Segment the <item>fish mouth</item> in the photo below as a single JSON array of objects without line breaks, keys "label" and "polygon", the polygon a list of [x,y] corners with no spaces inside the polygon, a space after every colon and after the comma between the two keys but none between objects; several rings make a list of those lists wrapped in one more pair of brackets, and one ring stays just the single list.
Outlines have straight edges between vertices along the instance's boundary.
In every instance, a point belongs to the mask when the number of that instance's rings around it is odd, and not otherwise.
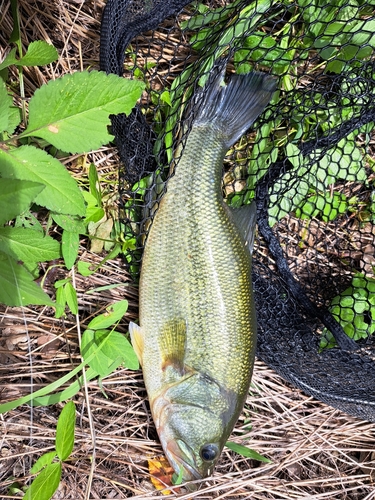
[{"label": "fish mouth", "polygon": [[[169,442],[165,450],[168,459],[176,473],[179,475],[182,467],[183,471],[182,477],[183,481],[192,481],[204,478],[204,476],[200,473],[195,465],[194,455],[192,451],[188,445],[180,440],[178,440]],[[189,487],[192,488],[193,484]],[[195,487],[192,489],[196,489],[196,484]]]}]

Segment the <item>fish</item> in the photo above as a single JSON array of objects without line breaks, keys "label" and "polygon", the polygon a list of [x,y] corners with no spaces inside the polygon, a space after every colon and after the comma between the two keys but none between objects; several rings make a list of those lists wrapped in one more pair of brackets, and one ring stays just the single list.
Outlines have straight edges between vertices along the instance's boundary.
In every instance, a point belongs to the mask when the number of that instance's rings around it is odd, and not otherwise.
[{"label": "fish", "polygon": [[269,103],[276,88],[275,78],[264,73],[233,74],[225,84],[225,67],[213,68],[205,87],[194,96],[190,110],[189,132],[173,176],[168,180],[167,189],[159,204],[145,244],[139,286],[139,325],[130,322],[129,330],[133,346],[141,364],[152,415],[164,453],[175,472],[183,481],[194,481],[211,475],[227,440],[243,408],[250,386],[256,347],[256,317],[251,278],[252,249],[255,231],[256,211],[254,203],[232,211],[223,200],[221,183],[224,158],[229,148],[238,141]]}]

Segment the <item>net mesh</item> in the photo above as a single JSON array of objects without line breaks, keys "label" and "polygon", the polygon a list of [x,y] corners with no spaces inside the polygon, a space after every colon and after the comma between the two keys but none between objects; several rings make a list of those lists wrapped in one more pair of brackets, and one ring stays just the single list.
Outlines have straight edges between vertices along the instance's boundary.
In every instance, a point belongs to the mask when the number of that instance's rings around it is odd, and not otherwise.
[{"label": "net mesh", "polygon": [[177,168],[184,140],[189,131],[184,118],[190,98],[206,81],[215,61],[222,56],[228,59],[228,72],[245,73],[253,69],[269,72],[279,78],[278,90],[269,106],[250,131],[228,153],[224,162],[222,185],[224,199],[230,206],[239,207],[256,199],[258,226],[253,263],[253,275],[258,321],[258,356],[290,382],[316,398],[360,418],[375,421],[374,359],[375,303],[374,257],[375,251],[374,129],[375,17],[370,2],[339,0],[327,3],[322,0],[278,1],[208,1],[202,2],[143,0],[109,0],[103,16],[101,39],[101,70],[144,80],[146,88],[141,102],[130,116],[112,116],[112,125],[123,166],[120,175],[125,257],[135,277],[139,271],[143,247],[157,203],[166,188],[171,163]]}]

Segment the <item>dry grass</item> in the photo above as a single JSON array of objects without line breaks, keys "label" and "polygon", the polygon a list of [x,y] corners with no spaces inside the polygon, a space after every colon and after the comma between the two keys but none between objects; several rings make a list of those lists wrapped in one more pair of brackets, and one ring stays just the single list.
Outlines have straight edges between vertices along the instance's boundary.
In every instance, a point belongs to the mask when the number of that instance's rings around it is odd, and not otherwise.
[{"label": "dry grass", "polygon": [[[359,421],[310,398],[292,388],[262,363],[257,362],[250,396],[232,437],[237,442],[244,443],[272,460],[271,464],[260,464],[225,450],[213,477],[204,482],[199,492],[192,494],[177,491],[168,498],[231,499],[329,499],[368,500],[375,499],[374,479],[375,471],[375,434],[373,425]],[[73,455],[63,467],[63,478],[54,499],[161,498],[151,485],[146,459],[162,453],[150,415],[141,373],[119,369],[103,381],[101,389],[95,380],[75,397],[77,411],[76,440]],[[115,260],[105,264],[98,273],[88,278],[73,277],[79,298],[79,319],[69,315],[64,321],[55,319],[52,310],[47,308],[2,308],[0,345],[1,401],[7,401],[36,390],[55,380],[79,364],[78,333],[83,330],[93,316],[101,312],[108,304],[126,297],[129,301],[129,310],[119,331],[126,332],[128,321],[137,317],[137,294],[123,268],[121,261]],[[100,18],[104,2],[100,0],[77,1],[71,0],[20,0],[23,40],[25,48],[32,40],[42,39],[52,42],[59,51],[60,61],[45,68],[30,68],[25,73],[26,98],[37,88],[50,79],[81,68],[98,68],[98,57]],[[26,405],[1,416],[0,493],[1,498],[20,498],[7,493],[11,483],[25,484],[29,478],[30,467],[41,454],[53,448],[56,423],[62,404],[45,407],[33,407]],[[87,161],[95,161],[101,178],[115,179],[118,165],[115,149],[108,147],[91,154]],[[11,24],[8,0],[0,0],[2,30],[0,36],[0,59],[6,53]],[[69,157],[64,162],[76,177],[85,175],[82,158]],[[82,247],[80,258],[91,262],[101,260]],[[119,283],[116,288],[104,291],[94,291],[99,287]],[[17,82],[16,73],[11,77]]]}]

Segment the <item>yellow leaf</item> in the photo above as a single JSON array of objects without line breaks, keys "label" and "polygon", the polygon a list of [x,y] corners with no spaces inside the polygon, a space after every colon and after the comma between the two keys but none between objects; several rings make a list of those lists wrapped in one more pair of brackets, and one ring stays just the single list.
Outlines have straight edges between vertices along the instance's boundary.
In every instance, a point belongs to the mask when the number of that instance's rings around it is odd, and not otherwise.
[{"label": "yellow leaf", "polygon": [[[172,478],[174,471],[165,457],[161,456],[154,459],[149,459],[148,462],[149,471],[151,478],[152,483],[157,490],[162,490],[162,495],[169,495],[173,492],[169,490],[165,489],[169,486],[173,486]],[[177,492],[178,492],[178,488],[174,488],[174,492]]]}]

